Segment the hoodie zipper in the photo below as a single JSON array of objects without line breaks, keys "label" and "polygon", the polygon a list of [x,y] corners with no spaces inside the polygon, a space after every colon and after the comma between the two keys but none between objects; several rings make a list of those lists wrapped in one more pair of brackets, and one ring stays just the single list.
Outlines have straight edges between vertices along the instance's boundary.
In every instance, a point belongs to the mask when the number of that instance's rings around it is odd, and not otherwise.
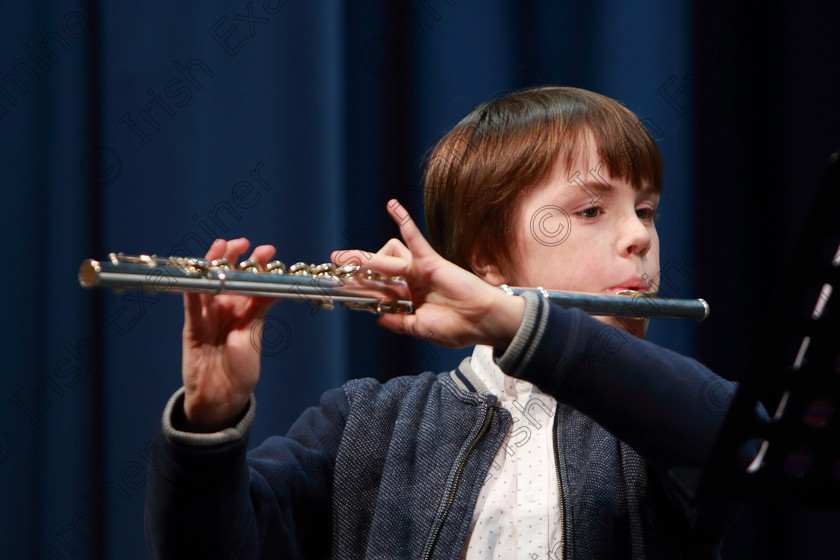
[{"label": "hoodie zipper", "polygon": [[553,426],[553,444],[555,468],[558,486],[558,494],[560,503],[561,519],[561,556],[557,560],[562,560],[566,555],[566,544],[568,539],[567,526],[567,519],[566,504],[563,491],[560,464],[559,446],[558,442],[559,438],[559,425],[560,407],[558,406],[555,410]]},{"label": "hoodie zipper", "polygon": [[489,405],[486,410],[482,425],[470,443],[456,469],[453,479],[448,488],[445,494],[444,503],[444,508],[434,527],[430,538],[426,546],[421,560],[428,560],[431,556],[454,499],[461,476],[466,463],[477,444],[487,431],[492,420],[495,414],[495,406]]}]

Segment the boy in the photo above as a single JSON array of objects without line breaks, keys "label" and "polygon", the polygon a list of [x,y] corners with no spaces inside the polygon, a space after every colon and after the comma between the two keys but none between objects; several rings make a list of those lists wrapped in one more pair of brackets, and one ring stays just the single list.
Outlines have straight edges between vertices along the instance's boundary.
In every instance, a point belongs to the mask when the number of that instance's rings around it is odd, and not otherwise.
[{"label": "boy", "polygon": [[[659,270],[659,245],[654,220],[663,175],[657,147],[633,114],[613,100],[581,89],[551,87],[516,92],[478,107],[441,140],[431,156],[424,181],[430,246],[396,200],[387,204],[406,244],[392,239],[375,256],[353,250],[332,254],[337,265],[358,259],[375,271],[405,277],[414,315],[383,315],[378,321],[385,327],[451,346],[477,345],[472,356],[451,372],[396,378],[383,385],[371,379],[355,380],[323,395],[320,406],[306,410],[285,437],[272,437],[246,456],[247,431],[256,411],[252,393],[259,374],[259,352],[250,345],[250,329],[273,302],[245,296],[185,294],[183,388],[166,404],[162,435],[156,439],[147,510],[150,544],[159,558],[636,558],[716,558],[721,533],[681,499],[664,474],[669,467],[703,465],[722,418],[702,405],[702,387],[711,380],[731,396],[734,388],[694,361],[644,341],[645,320],[593,317],[552,305],[533,292],[515,298],[492,286],[505,284],[610,294],[623,290],[655,291]],[[206,257],[236,260],[248,247],[247,240],[215,241]],[[558,225],[545,226],[545,209],[563,217],[564,237],[557,243]],[[272,256],[273,246],[258,246],[250,256],[264,265]]]}]

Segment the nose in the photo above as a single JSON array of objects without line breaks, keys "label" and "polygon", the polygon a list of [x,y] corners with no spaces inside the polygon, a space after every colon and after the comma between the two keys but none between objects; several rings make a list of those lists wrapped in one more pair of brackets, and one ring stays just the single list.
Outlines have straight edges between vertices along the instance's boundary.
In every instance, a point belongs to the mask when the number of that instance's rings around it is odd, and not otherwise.
[{"label": "nose", "polygon": [[650,230],[649,225],[645,223],[636,215],[634,210],[633,214],[622,221],[618,249],[622,256],[627,256],[638,255],[643,257],[650,251],[652,244],[652,234]]}]

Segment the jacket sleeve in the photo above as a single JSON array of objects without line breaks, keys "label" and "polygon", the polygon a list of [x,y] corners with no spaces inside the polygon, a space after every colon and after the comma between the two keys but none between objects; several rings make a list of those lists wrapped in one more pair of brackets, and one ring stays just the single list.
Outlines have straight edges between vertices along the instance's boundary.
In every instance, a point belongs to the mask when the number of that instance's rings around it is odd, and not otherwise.
[{"label": "jacket sleeve", "polygon": [[697,361],[633,336],[625,332],[600,322],[579,310],[566,310],[529,291],[525,296],[527,301],[525,317],[514,339],[498,361],[499,366],[509,375],[530,381],[546,392],[590,417],[619,439],[630,445],[654,467],[671,501],[696,533],[713,542],[719,540],[738,514],[740,507],[737,503],[711,502],[696,503],[666,473],[674,467],[702,468],[706,463],[727,411],[733,400],[737,385],[718,376]]},{"label": "jacket sleeve", "polygon": [[150,460],[146,507],[146,537],[156,559],[178,558],[238,558],[247,559],[280,558],[297,559],[328,556],[330,541],[324,538],[331,524],[330,512],[333,468],[348,406],[343,388],[324,393],[319,406],[307,409],[284,437],[272,437],[247,454],[248,429],[255,415],[255,400],[252,395],[248,408],[236,426],[211,434],[197,434],[179,430],[185,424],[183,416],[183,392],[181,388],[170,400],[164,412],[162,429],[153,442]]},{"label": "jacket sleeve", "polygon": [[659,467],[703,467],[735,392],[736,385],[718,376],[697,361],[638,338],[596,320],[579,310],[565,310],[530,292],[526,296],[526,316],[510,346],[497,362],[508,375],[530,381],[549,394],[584,413]]}]

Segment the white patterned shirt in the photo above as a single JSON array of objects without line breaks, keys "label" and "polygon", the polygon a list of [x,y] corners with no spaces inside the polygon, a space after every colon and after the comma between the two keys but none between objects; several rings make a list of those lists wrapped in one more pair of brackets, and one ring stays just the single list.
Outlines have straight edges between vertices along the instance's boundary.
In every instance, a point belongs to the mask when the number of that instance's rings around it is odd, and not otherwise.
[{"label": "white patterned shirt", "polygon": [[553,423],[557,401],[528,382],[505,375],[494,361],[492,346],[476,346],[471,357],[471,367],[491,393],[499,398],[501,406],[512,415],[512,423],[502,445],[496,455],[478,497],[462,559],[467,560],[489,559],[522,560],[560,560],[562,556],[562,513],[553,447]]}]

